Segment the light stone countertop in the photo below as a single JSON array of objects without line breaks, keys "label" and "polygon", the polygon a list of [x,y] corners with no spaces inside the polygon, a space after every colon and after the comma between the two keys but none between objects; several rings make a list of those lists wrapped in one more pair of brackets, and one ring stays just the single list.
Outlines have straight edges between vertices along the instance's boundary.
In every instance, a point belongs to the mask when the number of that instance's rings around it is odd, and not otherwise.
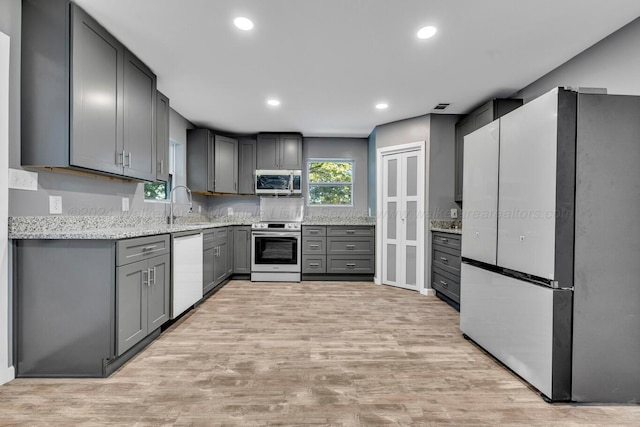
[{"label": "light stone countertop", "polygon": [[[153,217],[99,216],[44,216],[40,217],[10,217],[9,239],[20,240],[113,240],[208,229],[236,225],[250,225],[257,222],[259,218],[248,216],[242,216],[220,217],[209,219],[202,217],[187,218],[181,217],[178,224],[172,226],[162,223],[160,218]],[[320,225],[375,226],[375,219],[366,217],[310,217],[303,220],[303,225]]]},{"label": "light stone countertop", "polygon": [[446,233],[462,235],[462,229],[443,228],[435,227],[431,226],[431,231],[443,232]]}]

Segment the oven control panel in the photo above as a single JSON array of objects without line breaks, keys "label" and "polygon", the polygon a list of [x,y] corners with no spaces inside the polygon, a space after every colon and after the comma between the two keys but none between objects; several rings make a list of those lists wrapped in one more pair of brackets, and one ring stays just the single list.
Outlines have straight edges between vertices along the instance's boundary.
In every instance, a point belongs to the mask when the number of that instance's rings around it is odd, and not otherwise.
[{"label": "oven control panel", "polygon": [[272,230],[277,231],[281,230],[292,231],[301,230],[301,224],[296,222],[284,223],[272,223],[263,222],[257,223],[252,224],[252,229],[263,230]]}]

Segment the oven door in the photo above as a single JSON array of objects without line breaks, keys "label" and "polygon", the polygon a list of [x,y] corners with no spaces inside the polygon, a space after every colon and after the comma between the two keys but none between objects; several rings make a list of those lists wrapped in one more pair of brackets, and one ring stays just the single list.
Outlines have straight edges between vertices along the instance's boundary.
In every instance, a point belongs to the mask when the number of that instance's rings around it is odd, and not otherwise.
[{"label": "oven door", "polygon": [[252,234],[252,272],[301,272],[301,233],[273,232],[264,232],[254,231]]}]

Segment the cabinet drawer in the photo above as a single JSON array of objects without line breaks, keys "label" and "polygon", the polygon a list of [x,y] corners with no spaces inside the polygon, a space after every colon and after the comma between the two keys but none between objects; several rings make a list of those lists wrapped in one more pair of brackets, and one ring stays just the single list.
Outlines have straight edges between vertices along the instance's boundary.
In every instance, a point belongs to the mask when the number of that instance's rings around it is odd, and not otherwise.
[{"label": "cabinet drawer", "polygon": [[302,235],[305,236],[326,236],[326,227],[324,226],[303,226],[302,229]]},{"label": "cabinet drawer", "polygon": [[215,231],[213,230],[208,230],[203,233],[203,249],[208,249],[214,246],[215,244]]},{"label": "cabinet drawer", "polygon": [[375,262],[373,256],[362,256],[354,255],[356,256],[340,255],[327,256],[327,273],[354,274],[375,274]]},{"label": "cabinet drawer", "polygon": [[460,235],[447,233],[437,232],[432,232],[432,242],[435,246],[435,244],[451,248],[460,250],[461,246],[461,242]]},{"label": "cabinet drawer", "polygon": [[432,250],[433,255],[432,264],[437,267],[443,269],[459,278],[460,274],[460,268],[461,260],[459,254],[453,254],[449,252],[445,251],[441,251],[438,246],[434,245]]},{"label": "cabinet drawer", "polygon": [[374,237],[363,237],[351,238],[327,237],[327,254],[373,254],[375,246]]},{"label": "cabinet drawer", "polygon": [[169,253],[170,241],[170,236],[166,234],[160,235],[137,238],[118,240],[116,246],[116,251],[117,265],[119,266],[164,254]]},{"label": "cabinet drawer", "polygon": [[459,279],[453,277],[449,274],[444,271],[437,268],[433,268],[432,275],[432,287],[437,291],[443,293],[450,298],[459,303],[460,301],[460,288]]},{"label": "cabinet drawer", "polygon": [[302,274],[326,273],[326,256],[322,255],[315,256],[302,256]]},{"label": "cabinet drawer", "polygon": [[320,254],[324,255],[326,252],[326,237],[304,237],[303,239],[302,254]]},{"label": "cabinet drawer", "polygon": [[327,226],[327,236],[374,236],[375,232],[374,227],[370,226]]}]

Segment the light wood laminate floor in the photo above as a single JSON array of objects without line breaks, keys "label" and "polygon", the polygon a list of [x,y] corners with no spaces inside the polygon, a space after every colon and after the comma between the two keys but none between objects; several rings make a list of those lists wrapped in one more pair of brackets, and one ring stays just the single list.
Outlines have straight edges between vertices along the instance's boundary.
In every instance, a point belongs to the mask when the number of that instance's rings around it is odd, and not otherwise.
[{"label": "light wood laminate floor", "polygon": [[161,337],[108,379],[17,379],[0,387],[0,425],[227,425],[250,426],[275,425],[472,425],[560,425],[640,425],[640,406],[582,406],[545,403],[536,392],[461,336],[458,326],[458,313],[435,297],[424,297],[415,292],[363,282],[254,283],[234,280],[163,333]]}]

